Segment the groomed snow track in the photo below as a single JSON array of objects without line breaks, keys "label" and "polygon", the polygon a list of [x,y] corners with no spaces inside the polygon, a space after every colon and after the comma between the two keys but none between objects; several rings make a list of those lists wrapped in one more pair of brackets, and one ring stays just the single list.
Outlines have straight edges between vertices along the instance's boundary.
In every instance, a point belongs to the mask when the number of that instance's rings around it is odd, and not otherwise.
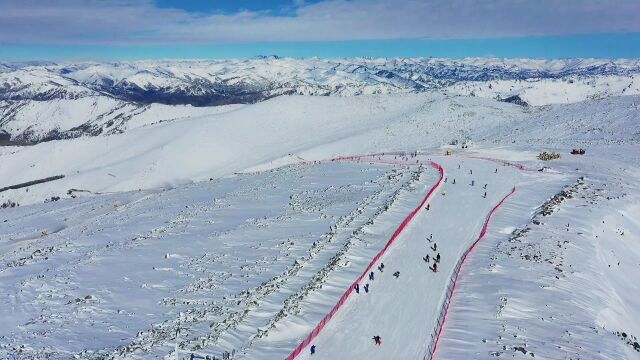
[{"label": "groomed snow track", "polygon": [[[432,161],[429,164],[438,171],[440,175],[439,179],[426,195],[419,205],[405,218],[395,231],[383,249],[374,257],[366,268],[358,278],[346,289],[344,293],[328,314],[321,320],[311,332],[293,351],[285,360],[293,360],[310,344],[339,310],[354,291],[354,287],[364,278],[375,265],[378,260],[383,256],[417,214],[441,185],[445,176],[445,172],[442,166]],[[342,157],[329,160],[331,161],[358,161],[365,157],[373,155],[366,155],[364,156],[356,156]]]},{"label": "groomed snow track", "polygon": [[[326,325],[335,315],[353,292],[355,285],[361,282],[390,247],[423,206],[428,202],[432,195],[441,185],[445,177],[444,167],[430,160],[429,164],[440,172],[440,178],[427,194],[418,207],[413,210],[398,227],[384,248],[376,255],[358,278],[346,289],[344,293],[328,314],[321,320],[311,332],[294,350],[285,360],[293,360],[306,348],[310,345]],[[476,246],[486,235],[491,218],[500,206],[517,190],[514,186],[491,210],[486,217],[481,232],[477,238],[461,256],[455,266],[448,285],[445,290],[445,297],[442,303],[438,318],[427,344],[423,358],[425,360],[430,360],[434,359],[437,346],[445,325],[447,315],[462,267],[468,256]],[[408,157],[414,158],[420,156],[430,157],[440,155],[436,153],[415,151],[417,152],[387,152],[362,155],[341,156],[319,162],[342,161],[369,161],[379,163],[411,165],[408,161],[387,160],[379,157],[389,156]],[[534,172],[538,170],[514,162],[483,156],[472,155],[467,157],[493,162],[512,167],[525,172]],[[313,163],[303,160],[299,163]],[[422,163],[416,159],[416,164]]]},{"label": "groomed snow track", "polygon": [[484,223],[483,227],[479,236],[463,254],[458,261],[455,267],[448,286],[447,286],[445,299],[443,303],[433,332],[425,353],[424,360],[430,360],[434,359],[438,343],[445,324],[447,315],[460,273],[462,267],[466,261],[467,257],[484,237],[486,235],[489,223],[494,213],[516,190],[515,186],[497,205],[495,205],[488,215]]}]

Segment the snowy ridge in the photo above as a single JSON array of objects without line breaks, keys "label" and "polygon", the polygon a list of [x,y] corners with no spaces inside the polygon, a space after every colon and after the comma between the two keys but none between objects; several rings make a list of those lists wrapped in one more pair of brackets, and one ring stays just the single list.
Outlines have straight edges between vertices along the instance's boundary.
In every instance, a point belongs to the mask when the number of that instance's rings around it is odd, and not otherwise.
[{"label": "snowy ridge", "polygon": [[46,101],[29,100],[9,101],[0,101],[0,128],[11,136],[10,143],[22,145],[54,140],[74,138],[84,136],[110,135],[149,125],[207,115],[215,115],[242,107],[242,105],[228,105],[213,107],[194,107],[190,105],[183,105],[143,104],[123,101],[107,96],[95,96],[91,95],[75,99],[54,99]]},{"label": "snowy ridge", "polygon": [[[195,117],[138,127],[120,134],[45,143],[27,147],[0,147],[3,165],[0,169],[0,187],[60,174],[68,175],[65,179],[24,192],[10,191],[0,195],[1,202],[9,200],[23,204],[41,202],[54,196],[68,197],[68,189],[82,189],[98,192],[123,191],[171,186],[225,176],[273,161],[280,165],[297,161],[291,153],[307,159],[321,159],[340,154],[403,150],[407,147],[415,149],[438,148],[454,140],[497,146],[558,146],[636,144],[640,143],[640,132],[635,125],[640,105],[638,98],[633,96],[613,98],[578,104],[559,105],[532,110],[483,98],[451,97],[434,94],[342,97],[316,97],[294,96],[280,97],[215,115]],[[533,159],[535,154],[527,153],[522,159]],[[261,150],[252,151],[246,144]]]},{"label": "snowy ridge", "polygon": [[428,89],[439,88],[463,81],[518,80],[554,78],[603,76],[627,76],[640,73],[640,60],[604,60],[582,59],[563,60],[495,59],[467,59],[459,60],[423,58],[372,59],[362,58],[329,60],[264,57],[245,60],[143,61],[111,63],[74,63],[19,66],[5,65],[0,77],[3,86],[0,92],[0,99],[9,100],[73,98],[98,94],[106,94],[129,101],[152,103],[206,105],[254,102],[282,94],[317,95],[349,95],[424,91]]},{"label": "snowy ridge", "polygon": [[[496,59],[468,59],[458,60],[415,58],[369,59],[365,58],[326,60],[260,57],[247,60],[141,61],[109,63],[44,63],[4,64],[0,69],[0,129],[8,133],[15,143],[28,143],[87,135],[110,134],[126,130],[126,124],[139,110],[152,104],[204,106],[253,103],[284,95],[343,96],[431,92],[436,91],[450,94],[498,99],[518,96],[529,105],[561,104],[616,96],[640,94],[640,60],[607,60],[581,59],[562,60]],[[193,116],[218,111],[190,108]],[[73,112],[87,114],[88,119],[69,114]]]}]

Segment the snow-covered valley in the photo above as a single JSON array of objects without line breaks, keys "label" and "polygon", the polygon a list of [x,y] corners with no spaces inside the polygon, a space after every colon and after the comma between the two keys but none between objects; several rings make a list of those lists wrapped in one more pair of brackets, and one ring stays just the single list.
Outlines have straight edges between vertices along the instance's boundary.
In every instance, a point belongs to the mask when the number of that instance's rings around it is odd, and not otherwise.
[{"label": "snow-covered valley", "polygon": [[[283,95],[256,103],[208,107],[137,103],[103,94],[41,100],[9,100],[25,102],[1,127],[11,133],[46,134],[52,129],[84,128],[83,114],[92,114],[95,132],[24,146],[0,146],[0,204],[20,204],[0,211],[0,358],[16,359],[167,359],[199,357],[241,359],[495,359],[633,359],[639,357],[640,287],[635,279],[640,267],[640,102],[635,61],[620,61],[595,67],[605,74],[584,74],[598,63],[509,62],[497,64],[477,59],[455,64],[421,63],[442,70],[502,69],[500,78],[461,79],[427,91],[385,91],[381,94]],[[525,72],[547,74],[537,81],[522,81],[513,74]],[[535,157],[542,151],[558,152],[561,158],[545,162]],[[498,100],[517,94],[530,105],[524,106]],[[67,70],[76,77],[95,68],[89,65]],[[21,187],[14,185],[60,175],[53,180]],[[274,59],[274,69],[300,63]],[[4,74],[31,70],[7,66]],[[586,148],[584,155],[570,155],[571,148]],[[372,68],[388,65],[362,60]],[[408,60],[395,68],[409,69]],[[298,74],[315,79],[306,69]],[[69,91],[80,84],[60,86]],[[443,166],[441,175],[431,162]]]}]

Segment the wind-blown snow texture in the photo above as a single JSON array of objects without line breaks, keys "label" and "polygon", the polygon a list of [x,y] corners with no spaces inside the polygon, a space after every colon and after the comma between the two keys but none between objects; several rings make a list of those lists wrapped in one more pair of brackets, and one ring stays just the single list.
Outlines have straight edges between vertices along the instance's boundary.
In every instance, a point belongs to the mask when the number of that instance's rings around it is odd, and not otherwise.
[{"label": "wind-blown snow texture", "polygon": [[[485,82],[460,78],[435,91],[351,96],[280,96],[253,104],[206,107],[136,102],[90,88],[85,80],[120,67],[156,72],[157,67],[226,66],[228,74],[242,67],[252,76],[266,70],[295,72],[295,64],[317,64],[320,73],[340,61],[273,59],[243,61],[60,65],[50,64],[7,64],[0,76],[19,73],[39,78],[66,76],[41,84],[61,96],[40,100],[4,100],[13,115],[2,127],[17,133],[47,134],[53,128],[38,119],[54,118],[63,139],[26,146],[0,146],[0,188],[57,175],[66,177],[45,183],[1,192],[0,228],[0,358],[166,359],[228,355],[233,359],[284,359],[309,333],[385,245],[396,228],[421,201],[440,175],[428,165],[432,160],[444,166],[446,181],[382,257],[368,291],[352,295],[313,342],[319,359],[424,359],[457,260],[478,236],[489,210],[515,186],[519,189],[494,214],[485,238],[475,247],[462,268],[434,359],[565,358],[635,359],[638,355],[640,287],[634,276],[639,270],[640,96],[617,85],[635,81],[636,61],[549,61],[351,60],[372,67],[424,64],[547,72],[544,79],[521,81],[513,76]],[[562,158],[545,163],[535,158],[540,151],[558,151]],[[507,160],[545,171],[523,171],[495,159]],[[498,100],[517,94],[532,107]],[[373,154],[369,157],[327,161],[342,155]],[[442,255],[436,274],[429,269],[437,252]],[[299,77],[320,77],[305,66]],[[569,155],[574,146],[587,149],[585,155]],[[374,346],[374,335],[382,336],[382,345]],[[341,74],[336,84],[351,85]],[[309,346],[299,357],[311,358]]]}]

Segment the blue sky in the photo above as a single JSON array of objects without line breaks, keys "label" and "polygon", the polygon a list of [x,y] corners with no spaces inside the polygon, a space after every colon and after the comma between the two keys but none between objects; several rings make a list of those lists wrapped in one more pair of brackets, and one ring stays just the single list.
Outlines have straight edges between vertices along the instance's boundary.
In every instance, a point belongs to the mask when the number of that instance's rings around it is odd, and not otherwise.
[{"label": "blue sky", "polygon": [[296,57],[350,57],[359,56],[382,57],[476,57],[481,56],[555,58],[561,57],[640,58],[640,1],[634,0],[481,0],[181,0],[0,0],[0,61],[45,60],[117,60],[171,58],[240,58],[271,54]]},{"label": "blue sky", "polygon": [[[255,11],[270,11],[278,14],[285,15],[289,14],[295,7],[296,2],[289,0],[185,0],[181,1],[177,0],[155,0],[154,3],[161,8],[175,8],[182,9],[189,12],[196,13],[205,13],[218,12],[226,14],[232,14],[242,10]],[[304,2],[308,4],[320,2],[317,0],[314,1],[308,0]]]}]

